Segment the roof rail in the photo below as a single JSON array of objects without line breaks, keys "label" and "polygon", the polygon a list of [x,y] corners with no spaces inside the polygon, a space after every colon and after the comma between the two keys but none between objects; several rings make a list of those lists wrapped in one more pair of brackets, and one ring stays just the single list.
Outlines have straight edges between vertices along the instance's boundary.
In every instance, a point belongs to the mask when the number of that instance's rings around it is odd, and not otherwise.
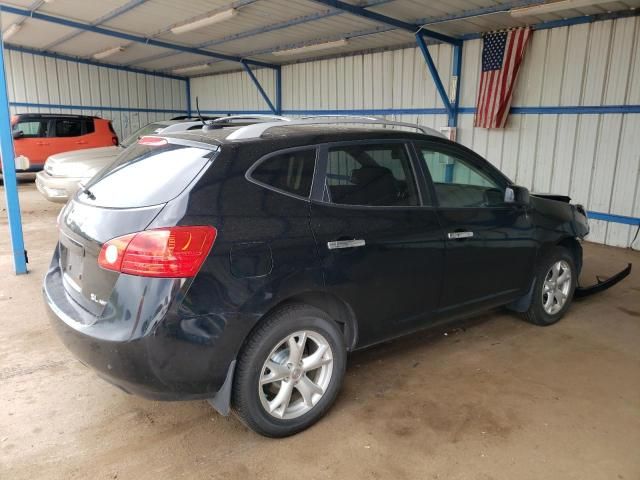
[{"label": "roof rail", "polygon": [[[444,137],[441,133],[431,128],[411,123],[393,121],[375,117],[340,115],[321,115],[315,116],[303,117],[299,119],[290,119],[285,126],[310,125],[358,124],[371,124],[395,126],[417,129],[422,133],[427,135]],[[240,140],[260,138],[266,131],[272,128],[283,126],[282,122],[267,122],[246,126],[236,130],[226,137],[227,140]]]},{"label": "roof rail", "polygon": [[243,114],[239,115],[231,115],[219,117],[211,121],[213,123],[223,123],[229,120],[263,120],[286,121],[290,121],[292,120],[288,117],[278,115],[262,114]]}]

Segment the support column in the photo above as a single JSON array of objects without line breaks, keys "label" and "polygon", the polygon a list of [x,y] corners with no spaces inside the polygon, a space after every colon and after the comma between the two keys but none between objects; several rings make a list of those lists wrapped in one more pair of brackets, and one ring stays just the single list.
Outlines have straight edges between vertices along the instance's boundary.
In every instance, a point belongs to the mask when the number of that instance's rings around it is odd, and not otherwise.
[{"label": "support column", "polygon": [[0,147],[3,179],[10,237],[13,256],[14,269],[16,274],[22,274],[27,273],[26,258],[23,235],[16,174],[11,121],[10,116],[4,60],[4,44],[0,42]]},{"label": "support column", "polygon": [[[269,97],[259,82],[257,78],[251,69],[248,64],[243,61],[241,64],[255,85],[261,95],[271,110],[274,114],[278,114],[278,110],[271,101]],[[277,87],[276,89],[276,96],[277,94]]]}]

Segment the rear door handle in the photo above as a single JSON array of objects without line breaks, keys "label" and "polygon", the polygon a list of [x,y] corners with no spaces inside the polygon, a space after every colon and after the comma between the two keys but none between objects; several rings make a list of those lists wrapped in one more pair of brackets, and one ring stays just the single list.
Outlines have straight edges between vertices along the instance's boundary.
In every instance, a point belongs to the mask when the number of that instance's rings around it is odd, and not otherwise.
[{"label": "rear door handle", "polygon": [[329,250],[342,249],[351,248],[362,247],[366,245],[365,239],[352,239],[348,240],[331,241],[327,242],[327,246]]},{"label": "rear door handle", "polygon": [[474,236],[474,232],[470,231],[457,231],[453,232],[449,232],[447,235],[449,240],[450,239],[461,239],[470,238]]}]

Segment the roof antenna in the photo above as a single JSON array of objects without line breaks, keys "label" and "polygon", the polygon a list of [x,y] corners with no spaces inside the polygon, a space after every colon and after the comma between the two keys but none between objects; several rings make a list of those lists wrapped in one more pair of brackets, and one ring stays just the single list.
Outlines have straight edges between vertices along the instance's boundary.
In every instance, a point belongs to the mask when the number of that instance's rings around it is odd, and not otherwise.
[{"label": "roof antenna", "polygon": [[200,97],[196,96],[196,110],[198,114],[198,116],[203,125],[202,130],[205,131],[212,130],[216,128],[212,125],[206,122],[204,118],[201,113],[199,106],[199,98]]}]

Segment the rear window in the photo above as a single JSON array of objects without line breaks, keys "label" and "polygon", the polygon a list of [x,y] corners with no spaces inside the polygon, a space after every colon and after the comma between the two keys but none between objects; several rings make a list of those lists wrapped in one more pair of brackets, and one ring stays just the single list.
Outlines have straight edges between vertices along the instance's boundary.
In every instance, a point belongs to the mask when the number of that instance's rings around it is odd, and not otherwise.
[{"label": "rear window", "polygon": [[154,146],[135,144],[128,148],[117,158],[115,162],[98,173],[87,186],[91,195],[81,192],[79,197],[82,201],[96,206],[116,208],[133,208],[160,204],[168,202],[180,194],[217,153],[217,147],[205,148],[174,143],[169,143],[159,146]]}]

